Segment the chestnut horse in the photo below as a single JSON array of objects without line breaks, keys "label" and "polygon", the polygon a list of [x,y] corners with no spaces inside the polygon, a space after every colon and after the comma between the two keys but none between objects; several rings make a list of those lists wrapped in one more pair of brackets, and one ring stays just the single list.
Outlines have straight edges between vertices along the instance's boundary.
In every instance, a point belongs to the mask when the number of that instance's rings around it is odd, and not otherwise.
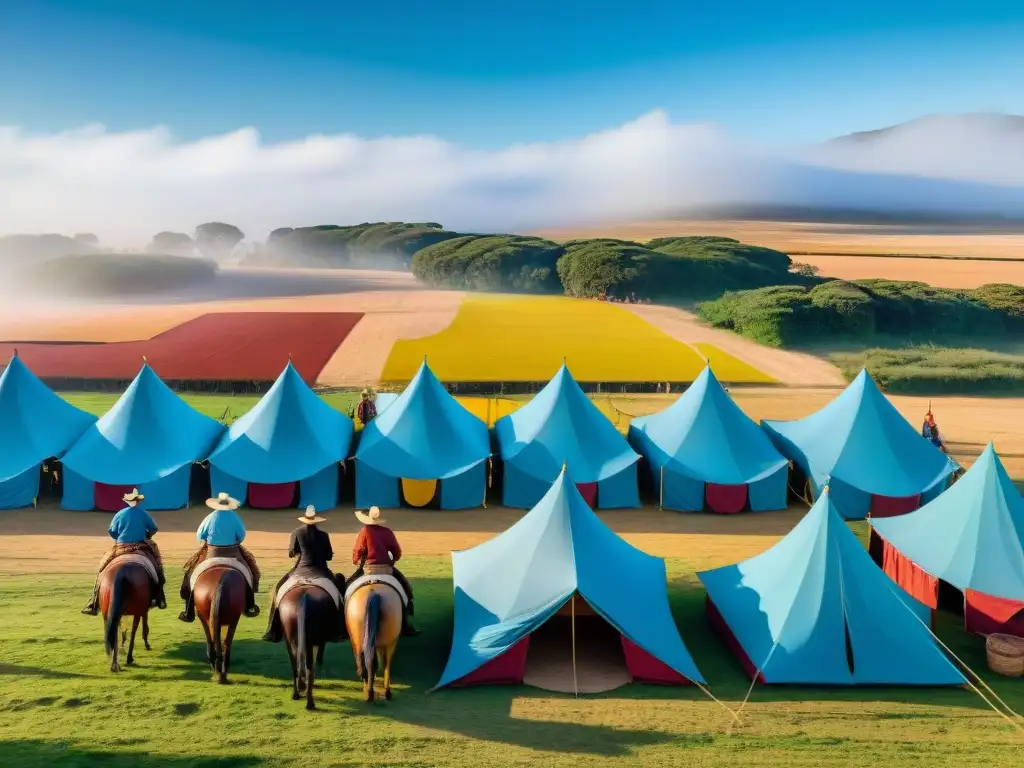
[{"label": "chestnut horse", "polygon": [[[127,665],[133,665],[136,634],[141,621],[143,629],[143,640],[146,650],[151,650],[148,639],[149,633],[148,614],[151,602],[151,579],[146,569],[138,563],[128,561],[119,564],[116,559],[101,574],[99,607],[105,623],[105,649],[111,660],[110,671],[116,673],[121,671],[118,661],[118,633],[123,616],[134,616],[126,661]],[[122,646],[127,636],[126,631],[121,640]]]},{"label": "chestnut horse", "polygon": [[315,678],[313,650],[317,649],[315,667],[323,664],[325,645],[336,639],[337,631],[338,608],[333,597],[321,587],[310,585],[302,585],[289,590],[280,600],[278,608],[281,626],[293,673],[293,700],[300,700],[304,691],[306,699],[306,709],[311,710],[315,709],[313,690]]},{"label": "chestnut horse", "polygon": [[357,672],[364,685],[364,702],[374,701],[374,680],[378,665],[383,666],[385,699],[391,700],[391,666],[401,632],[403,619],[403,602],[398,592],[390,585],[370,583],[357,589],[345,603],[345,619],[354,654]]},{"label": "chestnut horse", "polygon": [[[242,573],[230,566],[214,566],[202,572],[197,579],[193,592],[195,610],[206,635],[208,660],[220,684],[227,684],[232,642],[240,619],[246,607],[248,586]],[[226,631],[222,639],[222,629]]]}]

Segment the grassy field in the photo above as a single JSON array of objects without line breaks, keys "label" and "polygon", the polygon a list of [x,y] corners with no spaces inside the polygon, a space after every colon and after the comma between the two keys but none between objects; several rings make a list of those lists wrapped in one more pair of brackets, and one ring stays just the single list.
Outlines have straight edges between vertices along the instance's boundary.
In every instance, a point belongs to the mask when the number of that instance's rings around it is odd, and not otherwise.
[{"label": "grassy field", "polygon": [[[489,295],[466,297],[450,327],[440,333],[420,339],[396,341],[385,365],[381,380],[388,382],[408,381],[426,356],[437,377],[447,381],[547,381],[565,359],[577,380],[597,382],[636,381],[691,381],[701,370],[705,362],[692,346],[679,342],[637,316],[617,306],[601,302],[563,298]],[[771,379],[723,352],[714,351],[719,377],[732,381],[766,382]]]},{"label": "grassy field", "polygon": [[[967,690],[756,688],[739,726],[727,734],[730,716],[696,689],[631,685],[608,694],[579,699],[523,687],[497,687],[425,693],[440,676],[449,648],[452,617],[451,571],[448,558],[412,557],[405,569],[417,590],[419,637],[402,642],[394,670],[395,700],[368,706],[361,702],[349,645],[335,646],[328,651],[317,711],[311,714],[290,699],[285,648],[260,642],[264,619],[243,620],[235,643],[233,685],[225,688],[210,682],[199,625],[184,625],[173,618],[177,602],[153,617],[152,652],[137,651],[137,665],[113,679],[103,656],[101,621],[76,613],[92,582],[87,577],[5,577],[0,583],[4,627],[0,635],[0,754],[5,768],[54,764],[64,767],[161,765],[168,766],[473,766],[700,766],[746,764],[761,766],[1009,766],[1019,760],[1024,739]],[[703,621],[703,594],[692,575],[703,559],[696,552],[692,558],[668,560],[672,607],[685,640],[714,694],[736,710],[749,685],[739,666]],[[939,634],[974,670],[985,670],[980,640],[966,636],[957,617],[941,616]],[[1012,708],[1024,709],[1024,681],[992,678],[990,682]],[[284,570],[281,560],[265,566],[268,577]]]},{"label": "grassy field", "polygon": [[964,393],[999,395],[1024,393],[1024,356],[1004,354],[982,349],[922,346],[896,349],[874,348],[856,352],[836,353],[829,357],[851,378],[866,366],[887,392],[914,393]]}]

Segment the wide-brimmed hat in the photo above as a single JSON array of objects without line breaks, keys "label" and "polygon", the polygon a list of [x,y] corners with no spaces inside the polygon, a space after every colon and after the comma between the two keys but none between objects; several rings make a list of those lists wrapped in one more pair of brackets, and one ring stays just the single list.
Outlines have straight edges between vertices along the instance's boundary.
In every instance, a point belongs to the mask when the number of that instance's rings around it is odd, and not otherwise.
[{"label": "wide-brimmed hat", "polygon": [[307,505],[304,515],[296,519],[306,524],[310,525],[323,522],[327,519],[316,514],[316,508],[312,505]]},{"label": "wide-brimmed hat", "polygon": [[134,488],[130,493],[124,494],[123,499],[126,502],[141,501],[145,499],[145,496],[139,492],[138,488]]},{"label": "wide-brimmed hat", "polygon": [[206,501],[206,505],[212,509],[217,510],[234,510],[239,508],[240,502],[233,498],[227,493],[221,491],[215,498],[211,498]]},{"label": "wide-brimmed hat", "polygon": [[359,521],[366,525],[376,525],[383,524],[387,521],[380,517],[380,511],[378,507],[373,506],[365,513],[358,510],[355,511],[355,515]]}]

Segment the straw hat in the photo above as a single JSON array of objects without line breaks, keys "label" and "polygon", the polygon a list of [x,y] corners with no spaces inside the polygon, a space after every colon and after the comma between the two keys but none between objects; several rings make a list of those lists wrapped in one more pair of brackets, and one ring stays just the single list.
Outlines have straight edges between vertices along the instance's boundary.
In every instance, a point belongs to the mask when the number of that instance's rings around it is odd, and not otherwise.
[{"label": "straw hat", "polygon": [[380,517],[380,511],[378,507],[372,505],[366,514],[358,510],[355,511],[355,515],[359,521],[366,525],[378,525],[383,524],[387,521]]},{"label": "straw hat", "polygon": [[221,491],[215,498],[211,498],[206,501],[206,505],[210,508],[216,510],[237,510],[241,503],[234,499],[227,493]]},{"label": "straw hat", "polygon": [[134,488],[131,492],[124,495],[122,500],[127,503],[136,502],[144,500],[145,496],[139,492],[138,488]]},{"label": "straw hat", "polygon": [[306,507],[305,514],[296,519],[306,524],[310,525],[326,521],[326,518],[317,515],[314,505],[309,505]]}]

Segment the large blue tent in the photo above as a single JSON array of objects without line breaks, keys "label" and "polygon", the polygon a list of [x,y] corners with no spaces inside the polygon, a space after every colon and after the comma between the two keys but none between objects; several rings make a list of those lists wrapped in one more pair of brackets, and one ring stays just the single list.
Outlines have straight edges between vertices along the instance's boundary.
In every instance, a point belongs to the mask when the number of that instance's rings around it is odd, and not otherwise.
[{"label": "large blue tent", "polygon": [[908,511],[933,498],[944,490],[958,465],[918,433],[903,417],[881,392],[866,370],[862,370],[853,382],[834,400],[816,413],[796,421],[763,421],[762,425],[780,452],[798,465],[807,478],[814,496],[828,483],[836,508],[848,519],[864,519],[867,515],[880,516]]},{"label": "large blue tent", "polygon": [[697,574],[707,591],[709,617],[751,676],[765,683],[848,685],[960,685],[967,681],[942,651],[928,629],[929,611],[881,572],[833,506],[827,487],[801,522],[774,547],[742,563]]},{"label": "large blue tent", "polygon": [[0,509],[9,509],[31,506],[38,496],[41,464],[51,458],[60,458],[96,419],[68,403],[51,390],[26,367],[16,354],[0,376]]},{"label": "large blue tent", "polygon": [[[632,679],[677,682],[704,681],[677,631],[668,603],[665,563],[629,545],[597,518],[564,470],[537,505],[508,530],[473,549],[452,553],[454,586],[454,631],[449,659],[438,685],[497,682],[522,683],[530,661],[529,636],[573,601],[573,609],[581,613],[586,606],[620,635],[619,663],[627,667]],[[575,659],[584,657],[594,632],[575,632]],[[580,679],[577,684],[585,691],[588,681]],[[562,658],[569,659],[569,639]]]},{"label": "large blue tent", "polygon": [[623,436],[586,396],[564,364],[548,384],[525,405],[496,422],[495,431],[503,464],[504,505],[511,507],[529,508],[541,499],[565,463],[574,479],[593,505],[596,490],[596,506],[602,508],[636,507],[640,506],[636,468],[639,457]]},{"label": "large blue tent", "polygon": [[[993,446],[989,445],[971,468],[943,494],[920,509],[904,516],[874,520],[872,531],[897,552],[882,556],[886,573],[933,607],[937,607],[939,579],[961,590],[966,596],[966,621],[968,630],[986,634],[995,631],[1024,633],[1024,500],[1008,475]],[[917,579],[915,569],[921,569],[933,579]]]},{"label": "large blue tent", "polygon": [[311,504],[322,510],[337,506],[340,462],[347,460],[354,430],[353,421],[330,406],[313,392],[290,362],[271,388],[252,409],[230,426],[209,458],[213,493],[227,492],[243,503],[248,499],[253,506],[262,506],[261,499],[268,499],[269,506],[276,506],[271,499],[293,499],[297,483],[300,507]]},{"label": "large blue tent", "polygon": [[161,381],[148,364],[144,364],[138,375],[111,409],[88,429],[63,457],[64,474],[63,507],[74,510],[107,509],[116,505],[120,489],[137,487],[146,495],[146,506],[151,509],[177,509],[188,505],[191,469],[194,462],[205,460],[213,449],[224,428],[219,422],[194,410]]},{"label": "large blue tent", "polygon": [[698,511],[706,507],[714,511],[735,512],[747,505],[754,511],[786,509],[789,461],[777,451],[764,431],[739,408],[707,367],[672,405],[659,413],[633,419],[628,434],[629,442],[645,459],[664,508],[682,511]]},{"label": "large blue tent", "polygon": [[462,509],[480,506],[484,501],[487,483],[487,463],[490,456],[490,439],[486,424],[466,409],[449,393],[424,362],[406,389],[363,429],[356,452],[356,506],[398,507],[404,490],[408,502],[408,481],[434,483],[439,486],[439,504],[442,509]]}]

